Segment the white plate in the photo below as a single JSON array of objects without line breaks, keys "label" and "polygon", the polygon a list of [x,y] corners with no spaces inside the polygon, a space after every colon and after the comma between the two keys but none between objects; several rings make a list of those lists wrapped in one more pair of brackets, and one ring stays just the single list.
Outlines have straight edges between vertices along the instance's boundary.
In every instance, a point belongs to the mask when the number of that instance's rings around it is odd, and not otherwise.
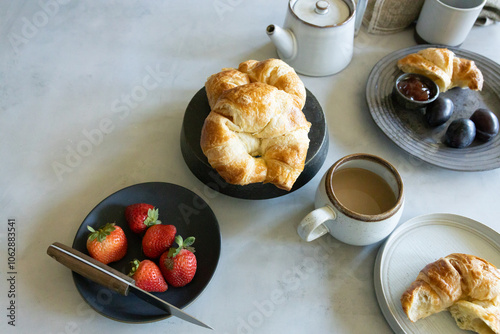
[{"label": "white plate", "polygon": [[444,311],[413,323],[408,319],[401,306],[400,297],[407,288],[416,278],[421,269],[426,265],[452,253],[464,253],[478,256],[500,268],[500,234],[488,227],[478,222],[468,218],[451,214],[431,214],[414,218],[406,222],[396,229],[380,249],[375,264],[374,282],[378,302],[387,321],[395,333],[421,333],[430,334],[465,333],[456,324],[449,312]]}]

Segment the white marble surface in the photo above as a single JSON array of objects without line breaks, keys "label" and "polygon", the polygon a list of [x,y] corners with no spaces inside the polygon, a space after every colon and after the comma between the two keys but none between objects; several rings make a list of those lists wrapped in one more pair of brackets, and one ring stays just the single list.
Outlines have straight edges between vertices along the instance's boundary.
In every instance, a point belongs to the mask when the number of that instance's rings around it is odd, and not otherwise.
[{"label": "white marble surface", "polygon": [[[0,333],[79,333],[106,332],[205,333],[209,331],[174,318],[150,324],[134,325],[115,322],[90,311],[76,290],[69,271],[45,255],[46,248],[54,241],[70,244],[79,225],[93,207],[110,194],[126,186],[147,181],[173,182],[192,190],[207,200],[219,220],[222,236],[222,252],[217,272],[205,292],[185,310],[215,328],[215,333],[387,333],[391,331],[378,306],[373,288],[373,266],[378,246],[362,247],[347,246],[330,237],[311,243],[302,242],[296,232],[297,223],[313,206],[313,198],[320,174],[300,190],[283,197],[264,201],[247,201],[209,193],[185,166],[179,146],[180,127],[186,106],[210,74],[248,59],[264,59],[277,56],[264,31],[269,23],[283,24],[287,1],[242,0],[180,1],[126,1],[98,2],[41,0],[0,2],[0,307]],[[416,160],[395,146],[371,121],[364,95],[365,83],[371,69],[380,58],[393,51],[414,45],[412,29],[389,36],[369,36],[363,29],[355,41],[355,57],[347,69],[333,77],[301,77],[323,106],[330,131],[330,150],[320,175],[339,157],[356,152],[366,152],[380,155],[395,164],[403,176],[407,197],[402,222],[425,213],[447,212],[468,216],[500,231],[499,208],[500,170],[471,173],[448,171]],[[9,218],[15,218],[17,226],[16,279],[16,327],[8,326],[7,223]],[[474,28],[462,47],[500,62],[500,29],[498,25]],[[103,139],[90,147],[84,147],[85,132],[101,128]],[[70,151],[79,148],[87,153],[79,159],[66,160]],[[64,163],[67,167],[58,173],[53,167]],[[273,302],[276,293],[284,296],[279,303]]]}]

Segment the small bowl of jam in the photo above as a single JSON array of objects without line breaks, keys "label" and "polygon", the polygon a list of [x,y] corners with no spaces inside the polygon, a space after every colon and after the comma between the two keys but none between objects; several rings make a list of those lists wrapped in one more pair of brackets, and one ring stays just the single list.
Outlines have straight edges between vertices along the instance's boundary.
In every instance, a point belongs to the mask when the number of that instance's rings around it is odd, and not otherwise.
[{"label": "small bowl of jam", "polygon": [[401,75],[397,78],[393,88],[392,95],[395,101],[403,108],[411,110],[423,109],[437,98],[439,94],[439,88],[436,83],[429,78],[423,75],[412,73],[406,73]]}]

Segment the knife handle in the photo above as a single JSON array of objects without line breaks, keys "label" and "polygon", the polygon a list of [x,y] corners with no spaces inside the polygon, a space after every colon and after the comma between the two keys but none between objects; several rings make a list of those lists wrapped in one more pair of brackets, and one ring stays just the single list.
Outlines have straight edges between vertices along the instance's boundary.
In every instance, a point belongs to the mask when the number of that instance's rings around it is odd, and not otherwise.
[{"label": "knife handle", "polygon": [[59,262],[73,271],[105,287],[113,290],[123,295],[128,295],[130,284],[135,284],[135,281],[130,277],[104,264],[81,252],[58,242],[56,242],[48,247],[47,254]]}]

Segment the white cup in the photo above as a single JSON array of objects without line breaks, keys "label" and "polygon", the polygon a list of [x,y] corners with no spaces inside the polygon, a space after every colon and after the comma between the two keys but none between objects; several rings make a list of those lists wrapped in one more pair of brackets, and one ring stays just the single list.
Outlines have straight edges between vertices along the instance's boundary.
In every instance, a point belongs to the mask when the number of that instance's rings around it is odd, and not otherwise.
[{"label": "white cup", "polygon": [[426,0],[420,13],[415,30],[415,38],[419,43],[440,44],[451,46],[459,46],[464,42],[487,0]]},{"label": "white cup", "polygon": [[[301,238],[308,242],[316,239],[327,233],[345,243],[358,246],[370,245],[385,239],[396,227],[400,219],[404,205],[403,183],[401,177],[395,167],[382,158],[372,155],[360,153],[346,156],[335,162],[323,177],[316,192],[315,203],[315,210],[309,213],[299,224],[297,230]],[[385,212],[373,215],[357,213],[346,207],[339,201],[333,190],[332,179],[334,172],[347,168],[362,168],[379,175],[389,185],[395,196],[396,200],[393,206]]]}]

